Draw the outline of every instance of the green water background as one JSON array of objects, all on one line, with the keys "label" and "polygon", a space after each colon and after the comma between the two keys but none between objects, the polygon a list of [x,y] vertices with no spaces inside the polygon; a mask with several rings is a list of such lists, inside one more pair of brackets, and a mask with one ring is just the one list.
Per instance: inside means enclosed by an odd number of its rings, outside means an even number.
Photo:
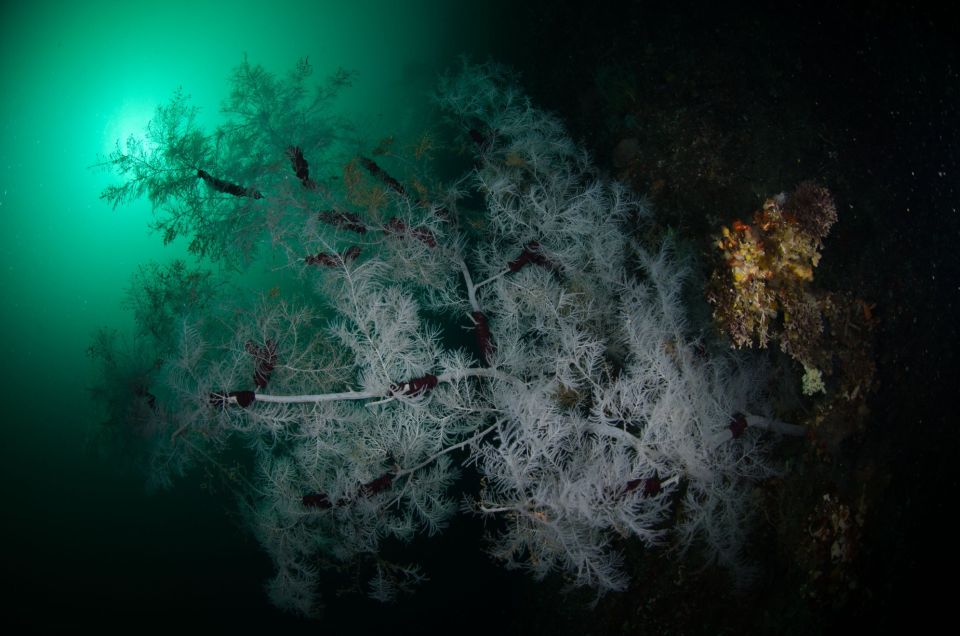
[{"label": "green water background", "polygon": [[357,72],[356,81],[337,102],[336,111],[352,120],[371,139],[421,127],[437,74],[454,63],[461,52],[484,57],[494,46],[493,13],[485,3],[359,1],[355,2],[125,2],[107,1],[4,3],[0,31],[0,331],[3,437],[0,448],[3,494],[4,578],[16,586],[13,605],[78,617],[144,612],[170,616],[201,609],[210,615],[243,607],[254,614],[267,604],[260,587],[270,568],[251,539],[244,537],[227,514],[233,503],[200,493],[196,483],[183,483],[171,493],[147,496],[142,481],[116,467],[87,443],[98,420],[86,393],[95,368],[84,352],[96,327],[107,325],[129,330],[132,320],[122,304],[130,276],[138,264],[183,255],[180,242],[164,248],[159,237],[147,231],[151,208],[144,200],[114,211],[97,195],[118,177],[89,168],[119,140],[143,129],[155,109],[181,85],[211,124],[227,88],[226,75],[247,54],[251,62],[283,74],[302,56],[308,56],[319,80],[340,67]]}]

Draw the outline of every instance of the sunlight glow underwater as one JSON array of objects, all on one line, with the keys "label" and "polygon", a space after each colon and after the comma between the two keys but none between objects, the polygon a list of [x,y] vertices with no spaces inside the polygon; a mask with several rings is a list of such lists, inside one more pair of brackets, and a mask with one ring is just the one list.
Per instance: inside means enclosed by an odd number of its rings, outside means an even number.
[{"label": "sunlight glow underwater", "polygon": [[124,149],[131,136],[142,141],[146,145],[145,133],[149,122],[154,116],[157,104],[151,100],[145,99],[131,100],[123,102],[108,118],[103,133],[103,142],[102,153],[107,155],[115,150],[118,143]]}]

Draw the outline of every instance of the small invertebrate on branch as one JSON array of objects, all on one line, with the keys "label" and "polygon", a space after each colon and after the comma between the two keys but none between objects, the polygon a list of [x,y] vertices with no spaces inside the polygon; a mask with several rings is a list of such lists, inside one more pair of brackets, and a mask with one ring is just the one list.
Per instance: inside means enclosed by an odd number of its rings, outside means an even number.
[{"label": "small invertebrate on branch", "polygon": [[245,408],[254,402],[256,398],[254,391],[233,391],[225,393],[211,393],[209,400],[211,405],[223,409],[234,402],[242,408]]},{"label": "small invertebrate on branch", "polygon": [[375,479],[364,484],[361,488],[361,493],[366,496],[371,496],[389,488],[392,484],[394,476],[392,473],[387,472]]},{"label": "small invertebrate on branch", "polygon": [[245,188],[239,185],[218,178],[211,175],[203,169],[197,169],[197,177],[204,180],[205,183],[216,191],[239,197],[248,197],[256,199],[262,198],[262,194],[254,188]]},{"label": "small invertebrate on branch", "polygon": [[436,239],[432,232],[425,228],[409,228],[405,222],[397,218],[393,218],[383,228],[384,232],[390,234],[403,237],[410,236],[420,241],[429,247],[436,247],[437,243]]},{"label": "small invertebrate on branch", "polygon": [[316,190],[317,184],[309,176],[309,166],[300,148],[296,146],[289,146],[285,151],[291,162],[291,166],[297,177],[300,180],[304,187],[310,190]]},{"label": "small invertebrate on branch", "polygon": [[340,212],[333,210],[328,211],[322,211],[318,213],[318,220],[332,226],[352,231],[360,234],[364,234],[368,230],[362,222],[359,216],[351,213]]},{"label": "small invertebrate on branch", "polygon": [[471,316],[474,323],[474,333],[476,341],[484,362],[489,364],[495,349],[493,343],[488,321],[485,314],[480,311],[472,311]]},{"label": "small invertebrate on branch", "polygon": [[321,509],[330,509],[333,505],[325,493],[310,493],[302,496],[302,505],[305,507],[309,507]]},{"label": "small invertebrate on branch", "polygon": [[655,496],[661,492],[662,482],[657,476],[647,478],[639,478],[628,481],[624,489],[622,494],[627,494],[637,489],[642,487],[642,494],[646,497]]},{"label": "small invertebrate on branch", "polygon": [[361,164],[371,175],[402,196],[406,197],[407,193],[403,185],[372,160],[361,156],[359,160]]},{"label": "small invertebrate on branch", "polygon": [[257,387],[261,389],[266,387],[268,383],[277,360],[276,349],[276,343],[273,339],[268,339],[264,346],[259,346],[251,340],[247,341],[245,345],[247,352],[254,356],[255,360],[254,380]]},{"label": "small invertebrate on branch", "polygon": [[525,245],[523,250],[517,258],[509,262],[507,266],[510,272],[516,272],[529,264],[536,264],[552,271],[556,269],[556,265],[551,261],[542,253],[540,244],[536,241],[530,241]]},{"label": "small invertebrate on branch", "polygon": [[403,383],[391,385],[390,389],[391,393],[395,394],[413,396],[428,392],[438,385],[438,377],[429,373],[421,377],[413,379]]},{"label": "small invertebrate on branch", "polygon": [[748,426],[746,418],[743,413],[735,413],[728,427],[731,433],[731,437],[734,439],[741,437],[746,430]]},{"label": "small invertebrate on branch", "polygon": [[351,246],[341,255],[332,254],[320,252],[315,255],[309,255],[304,259],[306,264],[311,265],[318,265],[326,267],[339,267],[343,264],[354,260],[361,254],[361,248],[358,246]]},{"label": "small invertebrate on branch", "polygon": [[[324,493],[319,492],[315,493],[310,493],[302,496],[301,502],[304,507],[326,510],[331,508],[335,505],[338,507],[345,506],[351,502],[351,498],[344,498],[338,499],[335,503],[330,501],[329,497]],[[358,491],[358,495],[364,497],[370,497],[391,487],[394,477],[392,473],[386,472],[375,479],[363,484]]]}]

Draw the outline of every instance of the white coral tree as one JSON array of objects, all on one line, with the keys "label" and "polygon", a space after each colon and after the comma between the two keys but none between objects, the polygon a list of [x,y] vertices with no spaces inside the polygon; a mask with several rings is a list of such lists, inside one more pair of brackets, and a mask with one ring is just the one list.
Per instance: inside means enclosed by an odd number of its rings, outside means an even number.
[{"label": "white coral tree", "polygon": [[[332,211],[311,216],[288,251],[292,268],[318,281],[316,311],[265,298],[255,308],[230,315],[225,342],[215,343],[201,320],[183,325],[178,348],[160,371],[166,386],[152,427],[167,430],[153,460],[160,479],[181,471],[190,460],[209,459],[229,439],[241,439],[255,451],[255,471],[242,477],[245,518],[277,567],[268,591],[276,605],[309,614],[314,610],[322,567],[368,559],[375,564],[368,592],[387,601],[424,577],[415,565],[391,563],[377,557],[383,540],[440,532],[458,508],[454,493],[460,469],[479,471],[482,485],[460,507],[499,520],[489,550],[510,567],[522,567],[539,579],[555,571],[599,592],[624,589],[628,581],[616,543],[630,537],[652,546],[701,547],[724,564],[740,567],[749,493],[742,483],[773,472],[766,454],[771,429],[796,434],[796,428],[774,421],[764,404],[762,368],[696,337],[681,298],[688,270],[669,239],[652,246],[634,238],[650,213],[642,200],[596,171],[554,117],[532,106],[504,71],[493,65],[465,65],[441,81],[437,102],[469,139],[477,165],[435,204],[414,196],[370,159],[363,164],[389,195],[377,209],[355,214],[343,199]],[[452,348],[425,313],[467,326],[476,338],[473,348]],[[461,220],[470,194],[485,204],[479,232]],[[279,204],[264,187],[261,202],[278,219],[298,190],[288,185]],[[302,206],[290,205],[289,215],[305,218]],[[303,261],[302,245],[317,255]]]}]

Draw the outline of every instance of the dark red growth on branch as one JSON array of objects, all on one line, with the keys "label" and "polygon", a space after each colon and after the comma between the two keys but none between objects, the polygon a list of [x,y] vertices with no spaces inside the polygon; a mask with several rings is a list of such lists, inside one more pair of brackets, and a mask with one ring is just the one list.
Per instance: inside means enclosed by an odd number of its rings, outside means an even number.
[{"label": "dark red growth on branch", "polygon": [[661,491],[662,482],[657,476],[647,478],[639,478],[628,481],[624,489],[623,494],[627,494],[641,487],[643,496],[648,497],[658,495]]},{"label": "dark red growth on branch", "polygon": [[310,494],[302,495],[302,505],[305,507],[309,507],[321,509],[328,509],[332,507],[332,504],[326,494],[322,493],[314,493]]},{"label": "dark red growth on branch", "polygon": [[248,197],[256,199],[262,198],[262,194],[257,190],[253,188],[245,188],[239,185],[218,178],[211,175],[203,169],[198,169],[197,173],[197,177],[204,180],[205,183],[216,191],[239,197]]},{"label": "dark red growth on branch", "polygon": [[328,211],[322,211],[318,213],[318,219],[322,222],[343,229],[349,230],[361,234],[365,233],[367,228],[356,214],[340,212],[333,210]]},{"label": "dark red growth on branch", "polygon": [[[323,510],[330,509],[335,505],[339,507],[349,504],[352,500],[349,498],[342,498],[333,503],[325,493],[318,493],[307,494],[302,496],[302,505],[305,507],[315,508]],[[358,495],[368,498],[390,488],[394,479],[394,475],[388,472],[375,479],[362,485],[358,491]]]},{"label": "dark red growth on branch", "polygon": [[745,415],[741,413],[736,413],[733,417],[728,427],[731,433],[732,438],[735,439],[741,437],[746,430],[748,425]]},{"label": "dark red growth on branch", "polygon": [[474,333],[478,348],[485,363],[489,365],[495,351],[489,326],[488,321],[484,313],[480,311],[475,311],[471,313],[474,324]]},{"label": "dark red growth on branch", "polygon": [[324,252],[320,252],[315,255],[309,255],[305,257],[305,263],[308,265],[318,265],[328,267],[335,267],[339,266],[340,262],[338,257]]},{"label": "dark red growth on branch", "polygon": [[471,139],[478,147],[483,148],[490,142],[489,137],[485,135],[478,130],[474,128],[469,128],[468,133]]},{"label": "dark red growth on branch", "polygon": [[420,241],[431,248],[436,247],[437,243],[436,238],[430,230],[421,227],[411,228],[403,221],[398,218],[393,218],[384,226],[383,231],[388,234],[403,237],[412,237]]},{"label": "dark red growth on branch", "polygon": [[361,164],[373,177],[379,180],[391,189],[402,196],[407,197],[405,189],[400,183],[371,159],[361,156],[359,160]]},{"label": "dark red growth on branch", "polygon": [[236,391],[230,392],[230,396],[235,398],[238,405],[245,408],[252,404],[256,398],[254,391],[245,390],[241,391]]},{"label": "dark red growth on branch", "polygon": [[134,389],[134,394],[139,397],[144,398],[151,409],[152,410],[156,411],[156,396],[149,392],[149,388],[139,383]]},{"label": "dark red growth on branch", "polygon": [[644,496],[654,496],[660,493],[662,484],[660,479],[656,477],[645,479],[643,492]]},{"label": "dark red growth on branch", "polygon": [[287,155],[291,162],[291,166],[297,177],[300,180],[304,187],[310,190],[316,190],[317,184],[309,178],[309,171],[308,164],[300,148],[296,146],[289,146],[286,151]]},{"label": "dark red growth on branch", "polygon": [[427,374],[421,377],[413,379],[403,383],[391,385],[390,389],[391,393],[412,396],[427,392],[431,390],[437,386],[438,380],[437,376],[431,374]]},{"label": "dark red growth on branch", "polygon": [[529,264],[536,264],[552,271],[556,269],[555,264],[551,261],[542,253],[540,244],[536,241],[531,241],[525,245],[523,250],[519,256],[507,265],[510,272],[516,272]]},{"label": "dark red growth on branch", "polygon": [[321,252],[315,255],[309,255],[304,259],[306,264],[311,265],[317,265],[327,267],[339,267],[343,264],[354,260],[361,254],[361,248],[358,246],[351,246],[341,255],[332,254]]},{"label": "dark red growth on branch", "polygon": [[251,340],[247,341],[245,345],[247,352],[254,356],[255,361],[254,380],[257,387],[261,389],[266,387],[268,383],[277,360],[276,351],[276,343],[273,339],[268,339],[264,346],[259,346]]},{"label": "dark red growth on branch", "polygon": [[210,405],[224,409],[231,404],[230,398],[235,398],[235,401],[241,408],[245,408],[254,402],[256,398],[254,391],[233,391],[226,393],[210,393]]},{"label": "dark red growth on branch", "polygon": [[368,497],[378,493],[391,487],[394,475],[388,472],[365,484],[361,488],[361,492],[363,495]]}]

